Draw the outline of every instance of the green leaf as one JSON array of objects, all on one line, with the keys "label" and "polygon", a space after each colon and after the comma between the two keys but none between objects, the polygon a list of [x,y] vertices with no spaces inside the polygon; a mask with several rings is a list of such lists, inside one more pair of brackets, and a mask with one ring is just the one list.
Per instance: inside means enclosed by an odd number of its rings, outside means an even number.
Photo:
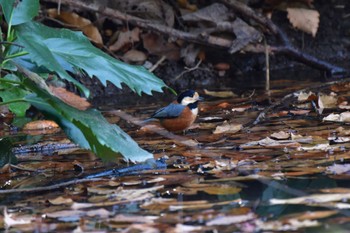
[{"label": "green leaf", "polygon": [[0,138],[0,167],[2,167],[6,164],[15,164],[17,163],[17,159],[13,152],[12,153],[13,144],[10,138],[6,138],[6,137],[4,138]]},{"label": "green leaf", "polygon": [[152,154],[142,149],[138,145],[130,136],[120,129],[117,125],[111,124],[104,118],[100,112],[94,109],[90,109],[85,111],[78,110],[66,104],[60,100],[42,91],[40,97],[33,95],[26,96],[25,99],[42,112],[48,117],[56,121],[62,128],[70,139],[84,148],[91,150],[104,160],[114,160],[119,152],[124,158],[134,162],[142,162],[150,158],[154,158]]},{"label": "green leaf", "polygon": [[52,71],[56,71],[61,77],[70,80],[69,76],[62,68],[63,62],[68,62],[72,67],[76,67],[85,71],[90,77],[95,76],[100,80],[102,84],[106,86],[108,80],[120,89],[123,82],[131,89],[139,94],[144,93],[149,94],[153,91],[162,92],[162,88],[166,86],[163,81],[158,78],[141,66],[132,66],[119,61],[104,53],[92,45],[88,39],[80,32],[74,32],[64,29],[54,29],[35,22],[28,22],[17,27],[17,35],[19,41],[29,53],[33,62],[45,66]]},{"label": "green leaf", "polygon": [[[10,74],[0,79],[0,97],[2,100],[2,102],[9,102],[11,101],[20,99],[29,94],[30,93],[18,85],[4,82],[1,82],[2,79],[15,81],[19,81],[18,77],[12,74]],[[30,106],[31,105],[25,102],[18,102],[16,103],[11,103],[7,106],[9,106],[9,110],[18,116],[21,117],[25,116],[26,111],[29,109]]]},{"label": "green leaf", "polygon": [[[30,21],[38,14],[39,8],[39,0],[24,0],[20,1],[12,0],[0,0],[0,3],[2,7],[2,10],[5,16],[6,21],[10,24],[12,25],[16,25]],[[11,17],[11,13],[12,15],[12,20]]]},{"label": "green leaf", "polygon": [[25,50],[30,53],[28,55],[31,60],[39,66],[44,66],[49,70],[57,73],[60,77],[65,79],[75,84],[79,89],[83,91],[86,96],[89,96],[89,90],[77,81],[70,76],[62,67],[55,57],[55,56],[49,48],[43,43],[43,39],[38,37],[35,33],[39,33],[39,32],[28,33],[26,26],[31,25],[33,22],[29,23],[23,24],[17,27],[18,29],[18,42],[25,46]]}]

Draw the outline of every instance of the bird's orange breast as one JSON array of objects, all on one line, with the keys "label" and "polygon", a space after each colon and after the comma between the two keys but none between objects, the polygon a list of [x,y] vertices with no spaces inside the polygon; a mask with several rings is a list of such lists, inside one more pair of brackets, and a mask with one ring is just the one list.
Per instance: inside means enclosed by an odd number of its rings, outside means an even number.
[{"label": "bird's orange breast", "polygon": [[191,108],[186,107],[180,115],[181,116],[175,117],[177,118],[162,119],[160,120],[160,124],[166,129],[169,131],[181,131],[185,130],[190,127],[191,124],[195,121],[196,117],[196,115],[194,115],[190,109]]}]

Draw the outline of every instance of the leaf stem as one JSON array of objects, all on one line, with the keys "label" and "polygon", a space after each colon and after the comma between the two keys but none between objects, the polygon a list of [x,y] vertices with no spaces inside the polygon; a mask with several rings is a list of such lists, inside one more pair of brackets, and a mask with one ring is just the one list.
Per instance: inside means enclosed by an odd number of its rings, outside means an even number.
[{"label": "leaf stem", "polygon": [[0,84],[1,82],[4,83],[8,83],[22,85],[24,84],[21,82],[10,80],[2,78],[0,78]]},{"label": "leaf stem", "polygon": [[14,103],[23,102],[28,102],[24,99],[15,99],[8,101],[4,102],[0,102],[0,106],[6,105]]},{"label": "leaf stem", "polygon": [[5,63],[9,60],[17,57],[22,56],[29,54],[28,52],[24,51],[21,52],[9,55],[6,57],[5,56],[5,60],[4,63]]}]

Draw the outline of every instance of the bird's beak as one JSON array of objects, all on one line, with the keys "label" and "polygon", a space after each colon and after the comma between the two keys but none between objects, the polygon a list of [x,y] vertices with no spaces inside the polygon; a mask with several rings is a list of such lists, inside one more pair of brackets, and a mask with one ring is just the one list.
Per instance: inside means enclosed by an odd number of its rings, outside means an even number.
[{"label": "bird's beak", "polygon": [[198,97],[198,101],[203,101],[205,99],[202,97]]}]

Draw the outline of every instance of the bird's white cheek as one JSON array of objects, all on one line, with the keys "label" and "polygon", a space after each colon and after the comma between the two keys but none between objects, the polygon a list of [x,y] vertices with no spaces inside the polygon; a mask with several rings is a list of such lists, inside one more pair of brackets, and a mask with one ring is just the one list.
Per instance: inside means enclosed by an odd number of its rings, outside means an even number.
[{"label": "bird's white cheek", "polygon": [[199,114],[198,113],[198,108],[193,108],[195,109],[191,109],[192,113],[195,115]]}]

